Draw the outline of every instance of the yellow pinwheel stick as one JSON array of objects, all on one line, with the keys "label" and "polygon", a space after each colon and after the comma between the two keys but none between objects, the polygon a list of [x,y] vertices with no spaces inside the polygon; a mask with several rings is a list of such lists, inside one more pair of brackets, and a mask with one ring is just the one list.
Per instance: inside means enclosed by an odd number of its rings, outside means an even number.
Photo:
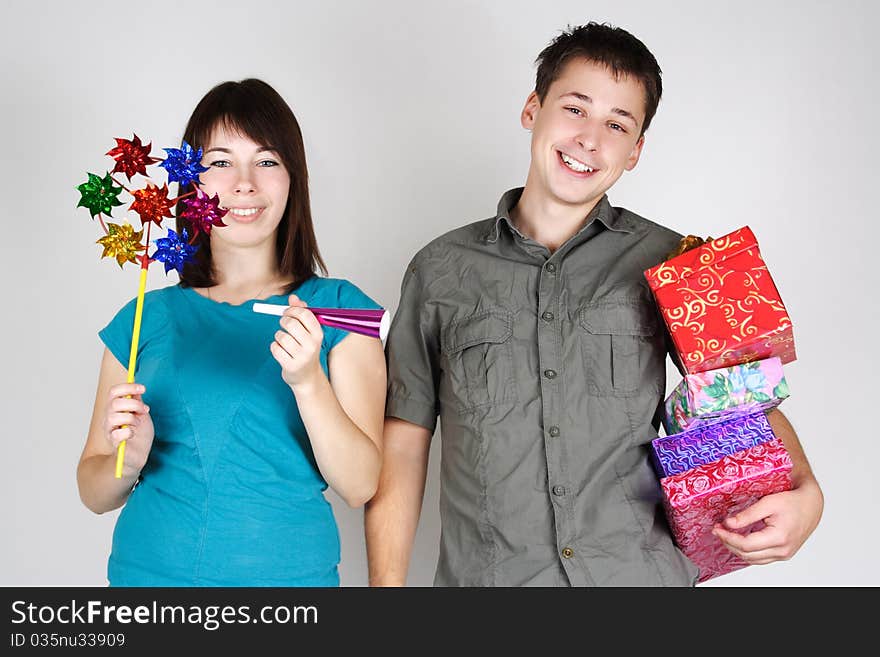
[{"label": "yellow pinwheel stick", "polygon": [[[141,269],[138,294],[135,315],[130,354],[128,367],[127,378],[127,383],[133,383],[135,371],[140,330],[144,299],[147,274],[147,267],[143,266]],[[119,479],[122,477],[126,440],[122,440],[118,445],[115,472],[115,478]]]}]

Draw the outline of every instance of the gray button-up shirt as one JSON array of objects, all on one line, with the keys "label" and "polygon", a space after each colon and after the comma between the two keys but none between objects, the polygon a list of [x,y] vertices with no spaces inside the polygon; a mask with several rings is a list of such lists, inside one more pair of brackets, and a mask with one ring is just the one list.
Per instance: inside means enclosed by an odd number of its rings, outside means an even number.
[{"label": "gray button-up shirt", "polygon": [[642,271],[661,262],[682,236],[602,199],[585,221],[585,226],[554,253],[515,230],[509,215],[523,190],[514,188],[502,197],[495,217],[458,228],[436,239],[416,254],[403,279],[400,302],[386,343],[389,383],[386,414],[434,430],[438,414],[441,421],[441,545],[435,584],[468,586],[647,585],[694,585],[698,570],[673,544],[662,507],[659,483],[648,459],[651,440],[657,436],[658,412],[665,390],[666,334]]}]

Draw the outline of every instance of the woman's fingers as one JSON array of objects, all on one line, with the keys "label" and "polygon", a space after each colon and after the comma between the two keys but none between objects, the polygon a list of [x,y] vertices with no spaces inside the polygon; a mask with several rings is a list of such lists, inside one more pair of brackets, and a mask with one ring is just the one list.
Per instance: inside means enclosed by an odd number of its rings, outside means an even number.
[{"label": "woman's fingers", "polygon": [[305,307],[292,307],[286,310],[283,318],[287,317],[298,320],[305,328],[307,332],[311,333],[318,336],[322,335],[322,329],[320,324],[312,311]]},{"label": "woman's fingers", "polygon": [[284,351],[290,356],[295,358],[296,353],[299,351],[302,345],[291,335],[288,332],[281,330],[275,332],[275,341],[281,348]]},{"label": "woman's fingers", "polygon": [[125,425],[130,425],[137,426],[141,422],[136,414],[121,412],[119,413],[109,413],[106,419],[106,424],[110,430]]},{"label": "woman's fingers", "polygon": [[109,397],[111,400],[118,397],[139,396],[145,392],[145,386],[138,383],[122,383],[111,387],[109,391]]},{"label": "woman's fingers", "polygon": [[298,318],[294,318],[285,316],[281,320],[282,329],[293,337],[299,345],[304,346],[308,345],[313,340],[309,332]]},{"label": "woman's fingers", "polygon": [[119,397],[111,400],[108,409],[109,412],[114,413],[126,412],[144,414],[148,412],[149,408],[142,400],[133,398]]},{"label": "woman's fingers", "polygon": [[133,427],[128,426],[115,429],[110,434],[111,442],[114,448],[118,447],[119,443],[124,440],[127,441],[133,439],[135,435]]},{"label": "woman's fingers", "polygon": [[293,294],[288,296],[288,305],[294,307],[306,307],[307,304],[303,301],[297,296],[297,295]]},{"label": "woman's fingers", "polygon": [[277,362],[281,365],[283,369],[290,368],[293,362],[293,357],[275,340],[270,345],[270,351]]},{"label": "woman's fingers", "polygon": [[141,417],[149,413],[149,406],[143,402],[141,396],[145,389],[142,384],[132,383],[117,384],[111,388],[104,428],[115,448],[123,440],[128,440],[134,437],[136,428],[141,424]]}]

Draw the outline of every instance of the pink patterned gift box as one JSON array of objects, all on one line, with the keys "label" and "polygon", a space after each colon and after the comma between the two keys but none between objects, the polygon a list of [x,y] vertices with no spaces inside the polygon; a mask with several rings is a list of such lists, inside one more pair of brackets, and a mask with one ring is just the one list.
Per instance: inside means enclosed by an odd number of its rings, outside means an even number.
[{"label": "pink patterned gift box", "polygon": [[[728,550],[720,540],[711,533],[715,524],[751,505],[763,496],[791,489],[791,460],[781,440],[777,438],[718,460],[660,480],[666,512],[675,541],[683,552],[700,570],[700,582],[743,568],[748,564]],[[742,531],[746,534],[764,524],[759,523]]]},{"label": "pink patterned gift box", "polygon": [[686,375],[666,400],[663,421],[667,436],[716,422],[732,415],[747,414],[777,406],[791,394],[784,376],[781,358],[772,358]]}]

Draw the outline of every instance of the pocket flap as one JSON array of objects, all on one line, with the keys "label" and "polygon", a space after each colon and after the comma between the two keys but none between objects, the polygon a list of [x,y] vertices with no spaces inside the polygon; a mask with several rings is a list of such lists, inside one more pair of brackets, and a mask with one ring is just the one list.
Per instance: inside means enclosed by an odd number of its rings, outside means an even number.
[{"label": "pocket flap", "polygon": [[490,309],[452,323],[442,331],[441,345],[442,351],[447,354],[453,354],[477,344],[484,343],[502,343],[508,340],[512,334],[512,312],[502,309]]},{"label": "pocket flap", "polygon": [[619,299],[612,301],[601,301],[592,303],[583,307],[580,312],[580,323],[584,329],[593,334],[629,335],[634,336],[649,336],[654,335],[657,329],[657,319],[643,299],[637,298],[630,299]]}]

